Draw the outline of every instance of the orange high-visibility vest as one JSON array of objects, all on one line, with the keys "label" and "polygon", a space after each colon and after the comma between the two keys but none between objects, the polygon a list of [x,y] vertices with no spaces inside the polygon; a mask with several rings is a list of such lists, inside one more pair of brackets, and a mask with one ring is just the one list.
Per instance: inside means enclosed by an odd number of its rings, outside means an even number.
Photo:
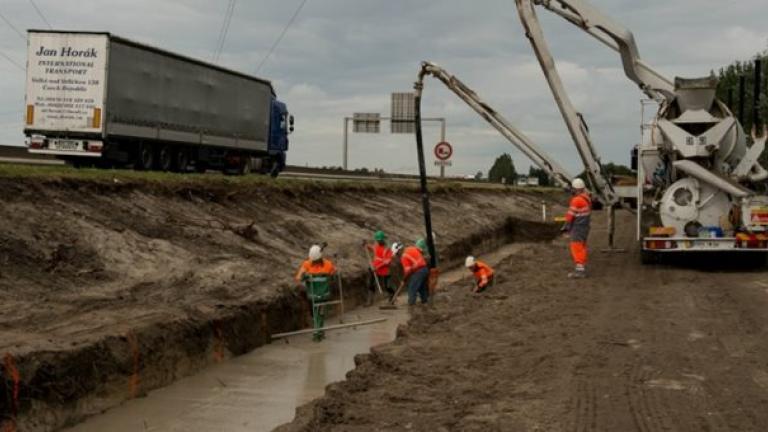
[{"label": "orange high-visibility vest", "polygon": [[381,245],[377,243],[373,247],[374,256],[372,260],[371,265],[375,272],[379,276],[388,276],[390,273],[390,266],[393,255],[392,251],[390,248]]},{"label": "orange high-visibility vest", "polygon": [[420,249],[414,246],[410,246],[405,249],[401,258],[401,263],[403,267],[404,271],[404,276],[406,277],[418,270],[422,268],[426,267],[426,262],[423,254]]},{"label": "orange high-visibility vest", "polygon": [[333,275],[336,271],[335,267],[331,261],[326,259],[322,259],[316,263],[310,260],[305,260],[301,265],[297,273],[295,279],[300,282],[303,274],[315,275],[322,274]]},{"label": "orange high-visibility vest", "polygon": [[492,268],[486,264],[478,260],[473,270],[472,271],[478,285],[482,287],[488,284],[489,278],[493,276],[494,272]]},{"label": "orange high-visibility vest", "polygon": [[566,221],[570,223],[574,222],[576,219],[590,216],[591,212],[591,200],[588,194],[582,193],[571,198],[568,211],[566,214]]}]

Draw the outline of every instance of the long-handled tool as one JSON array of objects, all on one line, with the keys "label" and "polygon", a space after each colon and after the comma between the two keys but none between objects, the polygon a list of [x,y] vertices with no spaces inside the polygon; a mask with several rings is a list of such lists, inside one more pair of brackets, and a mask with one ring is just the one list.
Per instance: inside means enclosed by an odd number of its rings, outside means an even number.
[{"label": "long-handled tool", "polygon": [[367,243],[364,247],[365,252],[368,259],[369,267],[373,275],[379,294],[383,295],[383,291],[378,277],[376,273],[376,270],[372,264],[372,257],[368,248]]},{"label": "long-handled tool", "polygon": [[404,287],[406,282],[406,281],[405,277],[401,282],[397,289],[387,304],[379,306],[379,309],[384,310],[390,310],[397,309],[397,307],[395,303],[399,294]]}]

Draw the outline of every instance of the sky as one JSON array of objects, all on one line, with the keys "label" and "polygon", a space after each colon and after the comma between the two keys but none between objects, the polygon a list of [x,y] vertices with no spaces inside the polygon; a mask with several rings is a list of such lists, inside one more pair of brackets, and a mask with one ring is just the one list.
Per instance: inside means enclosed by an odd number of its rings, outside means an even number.
[{"label": "sky", "polygon": [[[258,75],[272,81],[279,99],[287,103],[296,120],[296,130],[291,137],[288,164],[339,167],[342,162],[343,118],[358,112],[390,114],[390,92],[411,91],[422,60],[435,61],[475,90],[482,98],[574,174],[582,170],[581,163],[518,18],[514,0],[309,0]],[[591,0],[595,6],[633,31],[643,59],[666,76],[703,76],[735,60],[745,60],[768,47],[768,28],[764,21],[765,0]],[[572,100],[589,125],[594,143],[603,160],[628,165],[630,150],[640,139],[642,93],[624,75],[618,55],[554,14],[538,8],[544,31]],[[57,0],[34,0],[54,29],[103,31],[207,61],[213,58],[228,0],[80,0],[76,3]],[[447,169],[448,176],[487,173],[497,155],[510,152],[518,171],[527,172],[530,161],[437,80],[426,81],[423,115],[447,118],[447,140],[454,146],[453,166]],[[252,75],[302,0],[238,0],[219,64]],[[417,173],[414,136],[386,134],[349,134],[349,168],[380,168],[399,173]],[[22,145],[25,71],[4,58],[0,62],[0,144]],[[2,0],[0,12],[12,25],[0,20],[0,51],[21,66],[26,64],[26,41],[18,32],[48,27],[28,0]],[[425,123],[429,171],[435,173],[430,148],[439,141],[439,126]]]}]

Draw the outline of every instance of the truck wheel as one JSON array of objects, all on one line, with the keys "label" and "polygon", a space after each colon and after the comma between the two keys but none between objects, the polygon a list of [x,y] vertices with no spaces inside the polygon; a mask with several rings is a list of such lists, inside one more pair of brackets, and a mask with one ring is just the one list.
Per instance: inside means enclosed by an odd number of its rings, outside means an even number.
[{"label": "truck wheel", "polygon": [[173,171],[175,172],[186,173],[189,168],[189,155],[186,149],[180,147],[175,153],[174,164]]},{"label": "truck wheel", "polygon": [[243,175],[247,175],[251,173],[252,171],[252,165],[253,167],[252,158],[250,157],[244,157],[239,168],[239,170],[238,174]]},{"label": "truck wheel", "polygon": [[142,143],[140,144],[135,163],[135,169],[140,170],[147,171],[152,169],[154,164],[154,152],[151,145]]},{"label": "truck wheel", "polygon": [[172,150],[169,146],[165,145],[161,146],[158,152],[157,168],[162,171],[170,171],[173,166],[173,154]]}]

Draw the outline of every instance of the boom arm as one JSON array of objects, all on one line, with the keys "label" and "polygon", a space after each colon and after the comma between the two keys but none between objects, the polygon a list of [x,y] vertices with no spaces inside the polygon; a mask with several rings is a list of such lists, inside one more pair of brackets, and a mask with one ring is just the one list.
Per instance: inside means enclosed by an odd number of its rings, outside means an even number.
[{"label": "boom arm", "polygon": [[563,85],[551,54],[545,40],[531,0],[516,0],[519,13],[527,35],[531,43],[560,110],[585,167],[588,180],[594,192],[600,195],[601,201],[607,205],[614,205],[619,199],[610,183],[603,174],[599,159],[592,144],[587,127],[582,117],[575,109]]},{"label": "boom arm", "polygon": [[573,177],[553,159],[546,154],[525,135],[511,124],[502,116],[481,100],[477,94],[457,78],[446,71],[439,66],[429,62],[423,62],[416,86],[418,92],[423,88],[423,80],[426,75],[432,75],[443,83],[505,137],[511,143],[525,154],[531,161],[542,169],[552,178],[564,186],[569,185]]},{"label": "boom arm", "polygon": [[[585,0],[532,0],[534,4],[540,5],[564,18],[621,55],[624,70],[627,77],[639,85],[642,91],[651,98],[656,100],[663,99],[670,101],[674,98],[674,82],[652,68],[641,59],[633,34],[627,29],[609,17],[603,14]],[[530,0],[518,1],[517,2],[522,17],[522,8],[533,10]]]}]

